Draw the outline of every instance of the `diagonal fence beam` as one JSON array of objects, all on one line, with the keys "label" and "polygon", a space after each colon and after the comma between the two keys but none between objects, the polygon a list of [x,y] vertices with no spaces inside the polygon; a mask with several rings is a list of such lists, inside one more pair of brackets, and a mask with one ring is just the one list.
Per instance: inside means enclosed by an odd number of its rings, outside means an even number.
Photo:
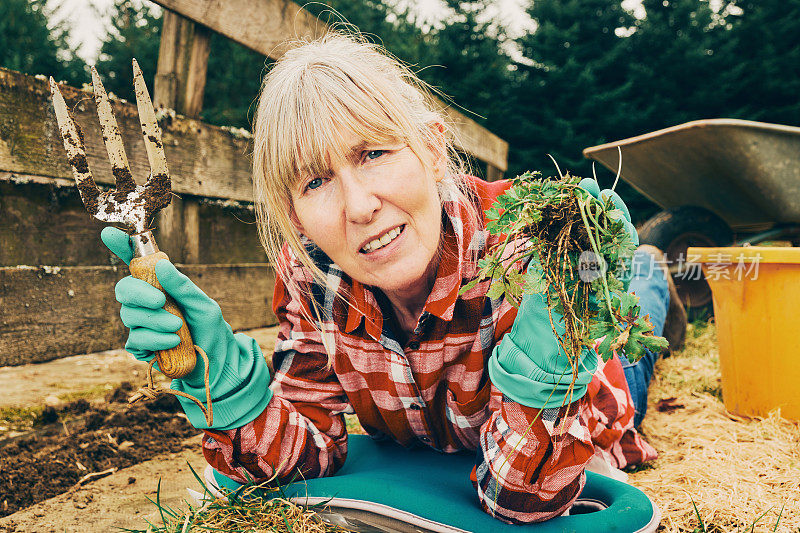
[{"label": "diagonal fence beam", "polygon": [[[329,29],[326,24],[290,0],[153,0],[159,5],[207,27],[257,52],[274,59],[278,58],[289,49],[292,40],[319,37]],[[455,141],[458,148],[489,165],[489,175],[496,176],[507,169],[508,143],[464,115],[442,103],[445,113],[455,129]]]}]

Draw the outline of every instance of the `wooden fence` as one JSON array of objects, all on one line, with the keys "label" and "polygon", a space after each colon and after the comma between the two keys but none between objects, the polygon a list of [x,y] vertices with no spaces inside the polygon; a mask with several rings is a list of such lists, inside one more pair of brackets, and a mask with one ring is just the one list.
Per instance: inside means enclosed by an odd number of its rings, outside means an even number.
[{"label": "wooden fence", "polygon": [[[258,240],[253,209],[250,176],[249,141],[224,129],[197,121],[202,105],[211,32],[216,31],[273,59],[284,53],[286,39],[319,35],[326,29],[324,24],[289,0],[157,0],[165,9],[157,72],[153,89],[154,105],[176,110],[181,116],[162,122],[165,149],[175,195],[172,205],[158,214],[155,231],[160,248],[210,296],[219,302],[226,318],[235,330],[267,326],[276,322],[270,308],[274,278]],[[88,216],[77,193],[58,132],[46,79],[0,69],[0,365],[22,364],[124,346],[126,331],[119,318],[112,285],[129,272],[104,247],[98,237],[103,224]],[[85,133],[89,165],[98,184],[114,185],[91,96],[66,86],[61,90]],[[506,169],[507,143],[454,110],[447,111],[456,127],[461,148],[486,164],[488,177],[495,180]],[[113,101],[134,178],[142,184],[149,170],[135,105],[122,101]]]}]

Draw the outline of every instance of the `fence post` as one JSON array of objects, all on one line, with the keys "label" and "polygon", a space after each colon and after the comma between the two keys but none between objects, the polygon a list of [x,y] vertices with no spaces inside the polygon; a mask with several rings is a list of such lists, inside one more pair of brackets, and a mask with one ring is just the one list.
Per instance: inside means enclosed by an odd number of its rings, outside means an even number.
[{"label": "fence post", "polygon": [[490,163],[487,163],[486,174],[486,181],[493,182],[499,180],[503,178],[503,171],[497,167],[496,167]]},{"label": "fence post", "polygon": [[[211,30],[164,8],[162,30],[157,71],[154,86],[154,106],[170,108],[189,118],[198,118],[202,107],[210,48]],[[199,263],[199,205],[196,199],[187,197],[181,199],[173,197],[172,204],[158,213],[159,245],[175,262]]]}]

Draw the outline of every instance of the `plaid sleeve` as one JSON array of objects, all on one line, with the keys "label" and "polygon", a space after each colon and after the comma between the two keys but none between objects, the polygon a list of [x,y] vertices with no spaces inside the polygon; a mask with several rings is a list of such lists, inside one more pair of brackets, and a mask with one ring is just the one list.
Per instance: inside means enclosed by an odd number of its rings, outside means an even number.
[{"label": "plaid sleeve", "polygon": [[224,474],[242,483],[249,477],[262,481],[275,477],[283,484],[299,476],[307,478],[322,477],[335,473],[345,461],[347,450],[347,436],[343,414],[353,412],[345,393],[332,368],[328,366],[328,357],[322,343],[321,335],[306,318],[302,311],[308,304],[300,297],[290,297],[283,282],[276,280],[274,307],[280,323],[273,361],[275,375],[270,387],[274,395],[263,413],[243,427],[225,431],[207,431],[203,443],[204,455],[209,464]]},{"label": "plaid sleeve", "polygon": [[581,413],[595,445],[595,453],[607,460],[614,467],[621,468],[652,460],[657,457],[657,451],[633,428],[634,406],[621,363],[615,355],[607,362],[600,361],[592,381],[589,385],[586,396],[589,400],[586,410]]},{"label": "plaid sleeve", "polygon": [[509,399],[492,385],[490,405],[492,416],[481,428],[478,456],[471,477],[482,507],[488,513],[504,522],[520,524],[543,521],[563,514],[578,496],[585,483],[584,467],[594,453],[591,437],[579,414],[587,400],[581,399],[561,408],[539,409],[524,406]]}]

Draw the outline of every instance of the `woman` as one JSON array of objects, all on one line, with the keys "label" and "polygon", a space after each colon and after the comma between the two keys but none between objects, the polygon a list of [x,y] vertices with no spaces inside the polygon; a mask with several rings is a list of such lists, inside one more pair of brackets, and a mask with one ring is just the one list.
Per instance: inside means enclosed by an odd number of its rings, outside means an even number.
[{"label": "woman", "polygon": [[[476,263],[496,238],[484,231],[482,213],[509,183],[488,184],[467,176],[447,137],[444,119],[434,111],[423,85],[411,72],[372,44],[334,33],[286,52],[265,78],[255,121],[254,187],[263,244],[278,273],[273,306],[281,324],[273,358],[275,373],[272,380],[257,343],[243,334],[234,335],[216,305],[166,259],[158,263],[155,271],[162,286],[181,306],[195,343],[208,353],[214,416],[211,428],[193,402],[180,399],[191,423],[205,430],[204,455],[214,468],[235,480],[324,476],[334,474],[347,457],[347,438],[343,414],[355,412],[369,435],[447,452],[478,451],[471,477],[482,508],[505,522],[526,523],[563,515],[585,484],[584,469],[593,457],[620,467],[654,458],[655,452],[633,429],[634,406],[619,360],[603,364],[592,350],[585,350],[574,389],[559,383],[569,369],[542,299],[527,296],[519,312],[503,300],[486,298],[487,281],[460,295],[460,288],[477,274]],[[164,295],[143,282],[127,276],[116,288],[123,321],[131,330],[126,348],[142,361],[178,343],[179,320],[162,309]],[[202,361],[187,378],[174,380],[172,386],[205,401]],[[129,262],[131,253],[127,235],[109,227],[101,235],[110,249]],[[663,295],[641,305],[666,310],[666,283],[650,276],[636,276]],[[600,193],[593,181],[582,185],[597,197]],[[620,198],[609,191],[617,205],[628,213]]]}]

